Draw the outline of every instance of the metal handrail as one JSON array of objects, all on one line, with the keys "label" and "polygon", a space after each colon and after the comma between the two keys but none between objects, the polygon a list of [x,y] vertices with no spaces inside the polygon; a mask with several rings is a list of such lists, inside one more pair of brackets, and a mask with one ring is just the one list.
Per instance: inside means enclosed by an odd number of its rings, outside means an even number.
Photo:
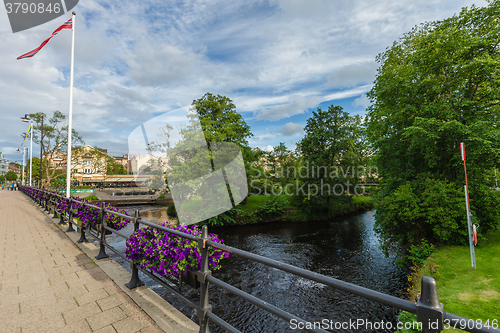
[{"label": "metal handrail", "polygon": [[[262,264],[331,286],[376,302],[417,314],[417,321],[424,323],[435,323],[437,327],[421,325],[424,333],[442,332],[445,321],[459,321],[466,322],[467,326],[461,329],[470,332],[478,332],[500,333],[500,329],[492,327],[484,327],[482,323],[443,311],[443,305],[439,303],[435,280],[431,277],[423,276],[421,296],[416,304],[412,302],[310,271],[216,242],[209,239],[207,226],[202,227],[202,237],[191,235],[150,222],[142,220],[137,210],[133,217],[95,206],[83,201],[77,201],[81,204],[118,216],[130,219],[134,225],[134,232],[138,230],[141,224],[198,242],[202,257],[201,269],[195,272],[200,283],[200,305],[196,303],[181,293],[163,278],[148,270],[139,267],[105,241],[105,229],[126,239],[130,238],[115,230],[105,225],[105,214],[102,214],[100,235],[93,235],[90,228],[86,228],[89,235],[100,242],[100,251],[97,259],[107,258],[106,247],[132,265],[132,278],[126,285],[130,290],[144,284],[137,275],[139,270],[171,292],[175,296],[196,310],[200,323],[200,333],[209,333],[208,324],[208,319],[230,332],[241,333],[240,331],[214,314],[208,302],[208,286],[209,282],[287,321],[294,320],[298,323],[308,323],[304,320],[243,291],[212,276],[208,266],[208,246],[222,250]],[[55,215],[56,201],[50,197],[58,197],[68,201],[68,199],[58,194],[35,188],[30,188],[50,194],[47,205],[51,202]],[[68,217],[69,225],[75,224],[72,220],[72,201],[70,197],[70,207]],[[304,330],[311,332],[328,332],[321,329],[308,328],[304,326]],[[81,237],[79,242],[85,239],[85,228],[80,226]],[[38,203],[43,207],[42,199]],[[59,212],[62,221],[63,212]]]}]

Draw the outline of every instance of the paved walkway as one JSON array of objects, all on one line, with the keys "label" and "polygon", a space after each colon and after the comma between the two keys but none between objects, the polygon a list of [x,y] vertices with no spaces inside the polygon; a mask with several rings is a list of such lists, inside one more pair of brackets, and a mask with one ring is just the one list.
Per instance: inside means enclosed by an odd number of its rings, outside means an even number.
[{"label": "paved walkway", "polygon": [[119,332],[163,332],[149,316],[126,294],[44,214],[22,193],[4,190],[0,191],[0,332],[7,332]]}]

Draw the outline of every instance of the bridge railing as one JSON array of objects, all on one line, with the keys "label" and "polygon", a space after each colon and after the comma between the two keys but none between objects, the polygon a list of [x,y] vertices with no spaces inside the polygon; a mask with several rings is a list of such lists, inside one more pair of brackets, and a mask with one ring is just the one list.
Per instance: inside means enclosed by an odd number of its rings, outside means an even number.
[{"label": "bridge railing", "polygon": [[[66,224],[62,216],[67,219],[69,226],[67,232],[75,231],[72,225],[77,225],[80,230],[81,236],[78,242],[87,242],[86,233],[99,242],[100,250],[95,259],[107,258],[106,249],[110,250],[130,264],[132,271],[131,279],[126,285],[129,289],[133,289],[144,284],[139,277],[139,270],[169,291],[175,296],[196,310],[199,321],[200,333],[209,333],[209,320],[230,332],[238,333],[240,331],[212,312],[212,307],[209,301],[208,285],[211,283],[233,294],[294,325],[308,332],[325,333],[329,332],[320,328],[311,327],[310,322],[296,316],[243,291],[213,276],[208,268],[208,249],[211,247],[290,273],[330,286],[367,299],[415,314],[423,332],[428,333],[440,332],[447,326],[458,328],[470,332],[479,332],[500,333],[498,323],[494,321],[487,323],[463,317],[443,311],[443,306],[439,301],[436,282],[432,277],[423,276],[421,286],[421,296],[416,303],[369,289],[337,279],[307,270],[232,247],[209,240],[207,226],[203,226],[201,237],[188,234],[147,221],[141,219],[137,210],[133,217],[122,214],[84,202],[77,202],[101,211],[98,232],[94,232],[88,227],[81,227],[74,223],[73,219],[72,198],[67,199],[59,194],[40,189],[24,187],[36,193],[45,194],[38,198],[26,192],[36,202],[48,212],[52,209],[56,218],[59,212],[60,220],[59,224]],[[106,213],[132,220],[134,227],[134,232],[140,229],[140,224],[198,242],[201,255],[201,269],[194,272],[200,285],[200,300],[198,304],[183,294],[179,288],[169,280],[150,271],[137,266],[123,254],[106,241],[105,229],[126,239],[130,238],[119,231],[106,226]],[[56,211],[58,200],[68,200],[70,208],[67,213]]]}]

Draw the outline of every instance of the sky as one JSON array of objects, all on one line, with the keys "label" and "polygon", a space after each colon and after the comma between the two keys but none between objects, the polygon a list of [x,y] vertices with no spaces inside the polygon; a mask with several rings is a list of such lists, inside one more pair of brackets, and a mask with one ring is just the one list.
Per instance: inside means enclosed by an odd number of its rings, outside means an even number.
[{"label": "sky", "polygon": [[[136,127],[166,112],[187,106],[208,92],[229,97],[252,130],[249,146],[268,150],[282,142],[292,150],[304,135],[303,129],[313,110],[339,104],[352,115],[364,115],[369,104],[366,93],[372,87],[378,66],[376,56],[414,27],[426,21],[442,20],[460,12],[462,7],[487,6],[487,0],[352,0],[348,1],[318,0],[219,1],[215,0],[153,1],[108,0],[104,1],[81,0],[75,8],[75,67],[73,107],[73,127],[83,138],[86,144],[108,149],[109,155],[120,156],[128,152],[127,138]],[[10,162],[22,160],[21,154],[16,152],[23,140],[22,135],[29,126],[19,118],[28,113],[44,112],[50,117],[56,109],[68,116],[71,42],[71,30],[63,30],[32,58],[15,60],[21,55],[37,47],[59,26],[71,17],[69,13],[39,26],[17,33],[12,33],[5,8],[0,11],[0,150]],[[33,156],[39,156],[39,146],[33,144]]]}]

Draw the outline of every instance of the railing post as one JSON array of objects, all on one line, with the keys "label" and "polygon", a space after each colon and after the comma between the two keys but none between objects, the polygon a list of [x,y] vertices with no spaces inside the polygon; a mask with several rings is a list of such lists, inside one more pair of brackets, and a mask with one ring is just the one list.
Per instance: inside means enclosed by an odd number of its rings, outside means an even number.
[{"label": "railing post", "polygon": [[[69,223],[68,229],[65,231],[68,232],[74,232],[75,230],[73,227],[73,220],[72,205],[72,201],[71,197],[67,199],[69,202],[68,220],[68,225]],[[63,214],[62,211],[61,214]]]},{"label": "railing post", "polygon": [[206,280],[207,275],[211,275],[211,272],[208,268],[208,246],[205,242],[209,239],[208,236],[208,229],[206,225],[202,227],[202,231],[201,240],[199,240],[198,246],[200,250],[201,256],[200,274],[198,275],[198,279],[200,283],[200,309],[197,310],[197,315],[199,319],[199,333],[210,333],[208,322],[208,318],[206,315],[207,311],[212,311],[212,307],[209,303],[208,296],[208,290],[209,284]]},{"label": "railing post", "polygon": [[55,198],[57,198],[54,194],[52,197],[52,201],[53,217],[51,218],[55,218],[59,217],[57,215],[57,207],[56,203],[57,199]]},{"label": "railing post", "polygon": [[[63,217],[63,210],[61,209],[60,213],[59,211],[60,220],[58,224],[61,225],[62,225],[66,224]],[[59,198],[57,204],[58,204],[64,199]]]},{"label": "railing post", "polygon": [[86,239],[85,230],[84,222],[82,220],[82,225],[80,227],[80,234],[81,234],[80,238],[77,242],[77,243],[90,242]]},{"label": "railing post", "polygon": [[50,194],[49,196],[48,191],[46,191],[47,200],[43,200],[45,201],[45,212],[50,213],[49,204],[50,198]]},{"label": "railing post", "polygon": [[99,240],[100,245],[100,249],[99,253],[95,258],[99,260],[105,258],[109,258],[109,255],[106,254],[105,249],[104,243],[105,241],[105,233],[106,229],[104,229],[105,221],[105,211],[104,204],[102,204],[101,210],[101,214],[100,241]]},{"label": "railing post", "polygon": [[425,333],[435,333],[443,331],[443,304],[439,302],[436,283],[433,277],[424,276],[421,281],[421,296],[418,300],[417,305],[417,321],[422,323],[422,331]]},{"label": "railing post", "polygon": [[[138,273],[138,269],[135,264],[131,263],[130,266],[132,270],[132,275],[131,280],[127,283],[124,285],[129,289],[133,289],[138,287],[144,285],[144,283],[139,277]],[[139,231],[139,224],[138,220],[140,216],[139,217],[139,212],[140,211],[136,210],[134,216],[134,234],[138,229]]]}]

